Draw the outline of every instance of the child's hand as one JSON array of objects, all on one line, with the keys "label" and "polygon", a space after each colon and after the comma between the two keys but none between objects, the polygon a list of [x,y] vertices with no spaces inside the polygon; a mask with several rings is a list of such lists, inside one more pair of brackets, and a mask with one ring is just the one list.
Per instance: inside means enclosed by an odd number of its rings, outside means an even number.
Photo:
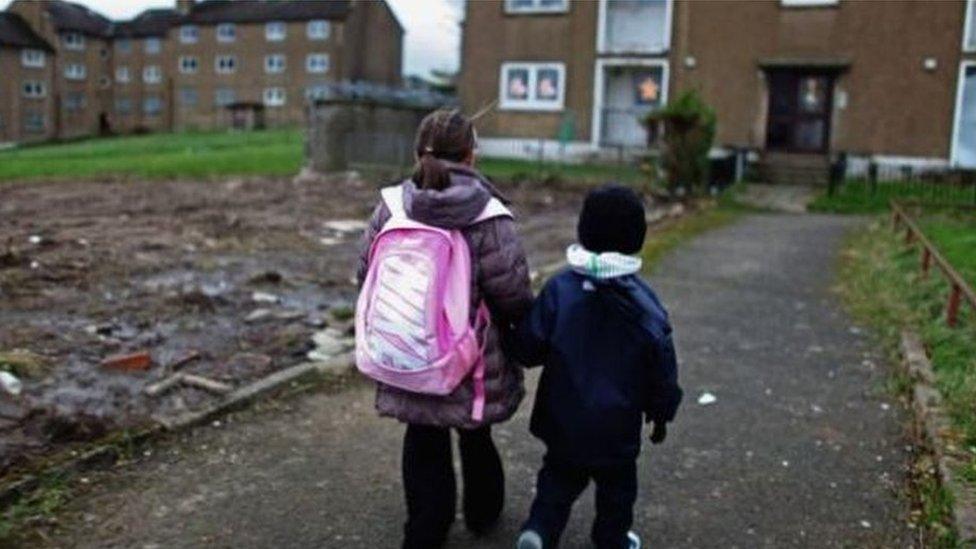
[{"label": "child's hand", "polygon": [[662,422],[655,422],[653,430],[650,436],[650,441],[656,445],[662,443],[665,439],[667,435],[667,430],[666,423]]}]

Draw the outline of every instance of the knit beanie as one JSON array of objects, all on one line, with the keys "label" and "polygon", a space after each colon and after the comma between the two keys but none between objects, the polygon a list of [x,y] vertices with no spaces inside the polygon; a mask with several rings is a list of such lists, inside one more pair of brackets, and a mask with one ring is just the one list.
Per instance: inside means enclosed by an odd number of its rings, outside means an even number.
[{"label": "knit beanie", "polygon": [[588,250],[595,253],[614,252],[625,254],[637,254],[642,249],[647,229],[644,206],[641,197],[630,188],[617,184],[607,184],[592,191],[586,196],[578,222],[577,231],[579,243]]}]

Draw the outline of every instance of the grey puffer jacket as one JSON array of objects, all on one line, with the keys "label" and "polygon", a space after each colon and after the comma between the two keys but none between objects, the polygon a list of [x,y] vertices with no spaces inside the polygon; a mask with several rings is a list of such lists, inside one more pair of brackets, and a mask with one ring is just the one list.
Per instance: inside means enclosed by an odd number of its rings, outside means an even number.
[{"label": "grey puffer jacket", "polygon": [[[409,217],[426,224],[451,229],[460,229],[468,244],[472,255],[472,318],[483,298],[492,316],[485,349],[485,387],[486,397],[483,422],[474,422],[471,417],[474,394],[472,379],[468,378],[450,395],[442,396],[412,393],[378,383],[376,407],[380,415],[392,417],[407,423],[468,429],[507,420],[514,414],[525,393],[521,366],[502,352],[501,336],[517,323],[531,307],[532,297],[527,261],[513,220],[509,218],[496,218],[472,224],[492,196],[507,202],[492,185],[472,169],[451,164],[451,185],[442,191],[422,190],[409,180],[404,183],[404,207]],[[369,250],[374,238],[390,217],[390,212],[382,200],[374,211],[363,240],[357,277],[361,286],[367,270]]]}]

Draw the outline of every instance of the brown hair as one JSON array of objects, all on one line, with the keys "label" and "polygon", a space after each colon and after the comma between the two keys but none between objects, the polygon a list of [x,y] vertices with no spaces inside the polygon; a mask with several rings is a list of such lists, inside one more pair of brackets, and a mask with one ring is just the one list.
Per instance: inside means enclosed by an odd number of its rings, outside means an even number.
[{"label": "brown hair", "polygon": [[465,161],[472,153],[475,147],[475,134],[472,122],[458,111],[442,109],[425,116],[418,129],[415,142],[415,152],[417,163],[412,179],[420,188],[427,189],[442,190],[450,185],[449,169],[443,161],[459,163]]}]

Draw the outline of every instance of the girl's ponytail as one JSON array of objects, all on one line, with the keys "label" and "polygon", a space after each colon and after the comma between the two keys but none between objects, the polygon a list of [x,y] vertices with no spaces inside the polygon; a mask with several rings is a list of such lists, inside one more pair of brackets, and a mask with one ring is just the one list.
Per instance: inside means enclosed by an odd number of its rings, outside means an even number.
[{"label": "girl's ponytail", "polygon": [[475,135],[472,122],[456,110],[438,110],[425,117],[418,130],[415,142],[415,152],[417,163],[412,178],[413,182],[422,189],[442,190],[450,186],[450,169],[444,162],[460,163],[470,158],[475,146]]}]

